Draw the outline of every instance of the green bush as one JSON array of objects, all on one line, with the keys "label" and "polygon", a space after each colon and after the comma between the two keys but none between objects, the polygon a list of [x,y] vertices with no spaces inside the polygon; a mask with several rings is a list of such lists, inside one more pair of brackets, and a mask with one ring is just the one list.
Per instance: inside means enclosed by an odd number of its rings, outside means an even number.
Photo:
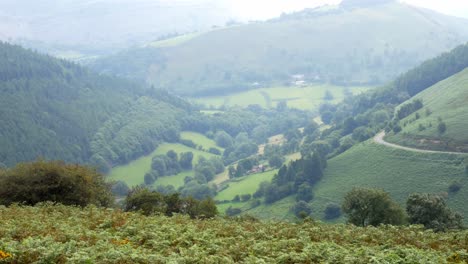
[{"label": "green bush", "polygon": [[463,226],[462,222],[464,218],[460,214],[451,210],[446,204],[445,200],[442,196],[433,194],[411,194],[407,201],[407,208],[406,208],[409,218],[410,224],[422,224],[425,228],[432,229],[436,231],[445,231],[451,229],[461,229]]},{"label": "green bush", "polygon": [[398,204],[393,201],[388,193],[382,190],[362,188],[355,188],[348,192],[345,196],[342,208],[348,217],[348,222],[358,226],[366,226],[370,225],[375,226],[382,224],[400,225],[405,222],[405,216],[404,212]]},{"label": "green bush", "polygon": [[335,219],[341,216],[341,209],[339,205],[334,203],[331,203],[327,205],[324,211],[325,215],[325,219],[328,220]]},{"label": "green bush", "polygon": [[104,176],[93,169],[89,167],[73,164],[67,164],[62,161],[50,161],[38,160],[38,161],[27,163],[19,163],[13,168],[4,170],[0,172],[0,204],[7,205],[14,203],[22,203],[26,205],[34,205],[40,202],[50,201],[67,205],[72,205],[85,206],[89,204],[94,204],[98,206],[111,206],[114,200],[111,190],[111,186],[105,182]]}]

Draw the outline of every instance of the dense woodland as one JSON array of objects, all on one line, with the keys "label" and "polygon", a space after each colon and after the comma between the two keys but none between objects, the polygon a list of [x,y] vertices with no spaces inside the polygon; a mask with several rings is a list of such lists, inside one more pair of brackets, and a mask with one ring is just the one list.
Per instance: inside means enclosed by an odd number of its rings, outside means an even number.
[{"label": "dense woodland", "polygon": [[[38,157],[93,164],[105,172],[112,166],[125,163],[135,158],[153,151],[162,142],[180,142],[179,133],[184,130],[213,134],[224,130],[231,138],[241,133],[247,133],[257,143],[263,142],[268,137],[291,127],[300,127],[305,125],[309,117],[309,113],[285,108],[266,110],[255,106],[245,109],[234,109],[216,114],[212,116],[201,114],[198,110],[181,99],[166,92],[116,78],[99,75],[75,64],[43,55],[9,44],[1,43],[2,66],[0,64],[2,91],[2,108],[1,117],[4,123],[1,129],[1,139],[0,162],[8,166],[20,161],[34,160]],[[231,162],[243,155],[232,149]]]}]

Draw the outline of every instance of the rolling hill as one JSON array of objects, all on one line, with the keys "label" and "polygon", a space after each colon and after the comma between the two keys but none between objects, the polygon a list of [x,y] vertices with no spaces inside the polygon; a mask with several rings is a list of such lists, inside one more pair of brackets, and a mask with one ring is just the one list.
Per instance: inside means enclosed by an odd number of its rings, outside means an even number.
[{"label": "rolling hill", "polygon": [[0,130],[0,163],[10,166],[20,161],[26,161],[42,157],[48,159],[59,159],[71,162],[84,162],[106,167],[121,163],[152,151],[160,141],[170,141],[179,127],[178,119],[189,111],[189,105],[179,99],[161,91],[151,90],[121,79],[101,76],[75,64],[36,53],[10,44],[0,43],[0,119],[2,123]]},{"label": "rolling hill", "polygon": [[224,25],[231,17],[229,10],[217,1],[203,0],[196,3],[182,0],[167,1],[163,0],[86,0],[82,1],[66,0],[57,1],[51,0],[36,1],[22,0],[2,0],[0,4],[0,40],[13,42],[49,53],[54,55],[72,59],[80,59],[105,54],[110,54],[116,51],[171,35],[209,29],[215,25]]},{"label": "rolling hill", "polygon": [[[466,104],[468,100],[468,68],[461,72],[441,81],[418,94],[400,106],[400,108],[416,100],[421,100],[423,104],[422,108],[400,121],[402,131],[396,135],[392,133],[387,139],[392,142],[410,146],[428,149],[445,150],[468,152],[468,136],[466,132],[468,125],[468,110]],[[447,130],[442,133],[438,130],[441,123],[445,124]]]},{"label": "rolling hill", "polygon": [[302,11],[265,22],[254,23],[215,30],[193,36],[166,46],[150,46],[129,50],[97,61],[91,65],[96,70],[145,81],[157,87],[163,87],[184,95],[217,95],[254,88],[288,84],[298,81],[328,83],[343,85],[380,84],[390,80],[425,60],[468,40],[468,21],[393,1],[380,1],[376,4],[370,4],[365,1],[351,1],[352,3],[339,6],[330,6]]}]

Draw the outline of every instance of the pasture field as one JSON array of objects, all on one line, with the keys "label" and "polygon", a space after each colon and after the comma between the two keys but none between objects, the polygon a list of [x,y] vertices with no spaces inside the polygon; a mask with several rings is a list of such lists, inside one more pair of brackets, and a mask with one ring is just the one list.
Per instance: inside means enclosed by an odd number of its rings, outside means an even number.
[{"label": "pasture field", "polygon": [[[403,105],[418,99],[422,100],[424,107],[417,112],[420,117],[416,119],[416,113],[400,121],[403,130],[395,136],[391,134],[386,138],[390,142],[410,146],[431,149],[442,150],[446,149],[456,151],[468,152],[468,135],[467,131],[468,125],[468,69],[448,78],[425,90],[409,100],[401,105]],[[438,130],[439,118],[446,124],[446,132],[441,135]]]},{"label": "pasture field", "polygon": [[[183,152],[192,152],[194,156],[193,162],[195,165],[200,155],[206,158],[215,157],[213,154],[191,148],[181,144],[163,143],[157,149],[147,156],[141,157],[125,165],[114,167],[108,175],[108,180],[120,180],[126,182],[130,186],[135,186],[144,182],[144,175],[150,171],[152,159],[155,155],[165,155],[169,150],[173,150],[179,154]],[[174,176],[168,176],[157,180],[156,184],[160,183],[165,185],[169,182],[176,187],[176,186],[180,186],[180,182],[181,178],[183,183],[184,176],[188,176],[188,172],[183,172]],[[176,178],[170,179],[172,177]]]},{"label": "pasture field", "polygon": [[181,138],[184,139],[193,141],[196,144],[203,147],[204,150],[208,150],[211,148],[215,148],[221,151],[221,153],[224,149],[216,145],[215,141],[206,137],[205,135],[199,133],[187,131],[185,131],[181,133]]},{"label": "pasture field", "polygon": [[467,251],[468,239],[467,231],[440,233],[425,231],[420,227],[399,227],[387,226],[363,228],[340,224],[333,225],[312,221],[292,223],[271,221],[267,222],[217,217],[213,219],[191,219],[187,216],[177,215],[173,217],[159,216],[144,216],[138,213],[128,213],[115,209],[98,208],[90,206],[84,208],[47,204],[41,204],[34,207],[18,206],[0,207],[0,233],[2,237],[0,245],[0,263],[119,263],[124,264],[137,263],[349,263],[353,264],[364,263],[465,263],[468,259]]},{"label": "pasture field", "polygon": [[273,170],[261,173],[249,175],[228,181],[229,187],[222,191],[217,194],[214,199],[217,200],[231,200],[237,195],[249,194],[253,194],[258,188],[261,182],[266,181],[270,181],[273,177],[277,170]]},{"label": "pasture field", "polygon": [[[376,144],[371,141],[367,141],[358,145],[329,161],[323,179],[316,184],[314,188],[315,197],[310,204],[313,209],[312,217],[323,219],[323,212],[327,204],[331,202],[341,204],[344,195],[354,187],[363,187],[380,188],[390,193],[392,197],[403,206],[408,196],[412,193],[418,192],[423,193],[441,193],[447,196],[448,205],[468,217],[468,208],[465,203],[468,199],[468,176],[465,172],[463,159],[468,157],[444,154],[428,154],[395,149]],[[458,180],[462,185],[461,190],[456,193],[448,193],[449,185]]]},{"label": "pasture field", "polygon": [[345,98],[345,91],[348,91],[353,94],[357,94],[370,89],[370,87],[348,87],[348,88],[337,86],[317,84],[305,87],[284,87],[262,88],[223,96],[201,97],[191,99],[195,102],[210,107],[218,108],[224,106],[228,107],[233,106],[239,106],[244,107],[256,104],[266,108],[276,107],[277,103],[281,101],[285,101],[289,107],[306,110],[311,110],[316,108],[321,104],[325,102],[324,97],[326,92],[328,91],[332,94],[334,99],[328,102],[337,103],[341,101]]}]

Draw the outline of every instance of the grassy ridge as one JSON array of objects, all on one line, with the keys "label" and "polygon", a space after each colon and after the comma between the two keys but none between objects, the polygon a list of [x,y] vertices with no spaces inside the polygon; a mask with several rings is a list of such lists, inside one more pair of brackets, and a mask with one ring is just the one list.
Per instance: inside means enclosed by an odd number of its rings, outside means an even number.
[{"label": "grassy ridge", "polygon": [[[416,99],[421,99],[425,107],[417,112],[420,116],[419,120],[415,120],[415,113],[401,121],[402,124],[408,123],[399,134],[388,137],[388,141],[414,146],[418,146],[430,148],[441,148],[447,143],[459,148],[464,145],[468,145],[468,135],[467,131],[468,123],[468,106],[466,102],[468,101],[468,69],[465,70],[425,90],[406,102],[401,105],[403,105]],[[447,125],[447,130],[441,137],[438,130],[439,117]],[[430,110],[431,114],[427,116],[426,109]],[[421,143],[420,139],[427,139]],[[420,129],[422,125],[424,129]]]},{"label": "grassy ridge", "polygon": [[224,106],[228,107],[233,106],[245,106],[257,104],[265,108],[275,107],[281,101],[286,101],[288,106],[294,108],[306,110],[314,109],[324,102],[324,96],[328,90],[334,98],[330,103],[337,103],[341,101],[345,98],[345,91],[348,91],[353,94],[358,94],[371,88],[367,87],[344,87],[329,85],[323,85],[317,84],[304,87],[283,87],[263,88],[231,94],[226,96],[211,96],[195,98],[193,100],[197,103],[202,104],[208,107],[214,107],[218,108]]},{"label": "grassy ridge", "polygon": [[390,193],[392,197],[402,204],[404,204],[409,194],[416,192],[433,193],[446,193],[450,184],[455,181],[459,181],[463,184],[461,190],[457,193],[448,195],[448,203],[450,207],[461,212],[464,216],[468,218],[468,209],[465,203],[468,199],[468,177],[464,172],[463,157],[444,154],[427,154],[394,149],[368,141],[358,145],[329,161],[324,177],[314,188],[315,197],[311,204],[313,208],[313,216],[319,218],[323,217],[323,211],[329,202],[341,204],[344,195],[354,187],[369,187],[382,188]]},{"label": "grassy ridge", "polygon": [[[183,215],[170,218],[161,216],[146,217],[136,213],[126,213],[116,210],[91,207],[81,208],[47,204],[34,207],[0,207],[0,234],[2,238],[0,242],[0,262],[7,263],[193,263],[380,263],[442,263],[467,261],[468,237],[467,231],[456,233],[435,233],[415,227],[393,227],[389,226],[362,228],[345,225],[329,225],[311,222],[296,224],[281,222],[259,222],[216,218],[211,220],[191,220]],[[30,219],[41,219],[36,221]]]}]

